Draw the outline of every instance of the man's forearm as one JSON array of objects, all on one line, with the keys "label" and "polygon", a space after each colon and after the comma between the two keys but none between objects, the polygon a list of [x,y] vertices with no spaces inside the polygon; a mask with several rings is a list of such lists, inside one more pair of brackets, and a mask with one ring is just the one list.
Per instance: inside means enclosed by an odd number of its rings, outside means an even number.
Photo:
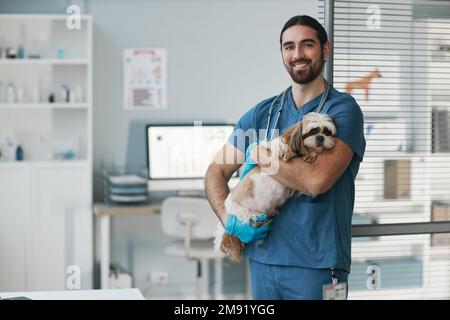
[{"label": "man's forearm", "polygon": [[344,172],[347,167],[353,158],[354,152],[352,148],[343,141],[336,139],[336,144],[332,151],[326,151],[317,156],[317,159],[311,163],[306,162],[300,157],[295,157],[286,162],[273,156],[270,151],[261,146],[251,151],[251,159],[257,163],[262,169],[266,173],[272,176],[282,184],[293,189],[316,196],[329,190]]},{"label": "man's forearm", "polygon": [[308,163],[299,157],[295,157],[288,161],[284,161],[271,153],[270,149],[266,149],[265,147],[260,146],[251,151],[251,159],[259,165],[264,173],[270,175],[283,185],[295,190],[305,193],[317,195],[315,186],[314,171],[313,164]]},{"label": "man's forearm", "polygon": [[[306,162],[300,157],[295,157],[287,162],[279,159],[272,159],[268,162],[275,161],[279,161],[279,168],[271,174],[275,179],[284,185],[296,190],[316,196],[329,190],[343,173],[353,157],[353,150],[343,143],[338,141],[334,151],[330,152],[324,152],[318,156],[314,162],[310,163]],[[339,148],[339,156],[334,155]],[[267,171],[267,169],[262,170]]]},{"label": "man's forearm", "polygon": [[224,204],[225,200],[230,192],[228,185],[228,180],[217,170],[209,168],[205,178],[205,189],[207,198],[212,208],[217,216],[223,225],[226,218],[226,213]]},{"label": "man's forearm", "polygon": [[287,162],[279,159],[279,167],[277,171],[272,176],[278,181],[282,184],[290,188],[306,193],[310,194],[317,195],[317,191],[314,182],[315,182],[312,169],[313,164],[310,164],[304,161],[300,158],[294,158]]}]

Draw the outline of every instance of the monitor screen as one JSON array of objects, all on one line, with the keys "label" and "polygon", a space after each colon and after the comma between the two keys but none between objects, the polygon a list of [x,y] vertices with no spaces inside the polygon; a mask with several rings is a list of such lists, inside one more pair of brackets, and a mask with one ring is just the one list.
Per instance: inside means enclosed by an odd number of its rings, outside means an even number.
[{"label": "monitor screen", "polygon": [[213,158],[226,142],[233,130],[234,125],[224,124],[207,125],[203,124],[202,126],[186,125],[151,125],[147,126],[147,155],[149,179],[182,179],[203,178],[207,169]]}]

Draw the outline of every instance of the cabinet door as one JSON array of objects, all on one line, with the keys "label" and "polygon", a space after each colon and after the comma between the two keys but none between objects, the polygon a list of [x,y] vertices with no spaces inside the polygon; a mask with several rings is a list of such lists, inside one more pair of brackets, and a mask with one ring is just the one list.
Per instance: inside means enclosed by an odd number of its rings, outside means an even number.
[{"label": "cabinet door", "polygon": [[30,236],[31,212],[31,202],[30,169],[18,164],[1,164],[0,167],[0,291],[24,291],[28,289],[27,282],[28,276],[27,271]]},{"label": "cabinet door", "polygon": [[32,256],[33,266],[31,283],[33,290],[62,290],[66,289],[67,268],[74,265],[79,267],[81,279],[81,288],[88,288],[92,285],[88,283],[92,274],[92,234],[91,191],[89,172],[87,165],[65,167],[53,167],[37,166],[34,171],[34,176],[36,195],[35,199],[36,203],[33,230]]}]

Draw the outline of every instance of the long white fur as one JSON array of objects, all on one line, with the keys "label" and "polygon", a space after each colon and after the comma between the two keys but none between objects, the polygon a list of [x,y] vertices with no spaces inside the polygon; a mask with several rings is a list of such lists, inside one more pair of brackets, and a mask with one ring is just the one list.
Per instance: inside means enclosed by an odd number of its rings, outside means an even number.
[{"label": "long white fur", "polygon": [[[245,224],[249,224],[253,221],[256,221],[257,215],[267,212],[275,207],[280,207],[287,199],[290,195],[290,189],[279,182],[269,175],[262,172],[253,174],[247,178],[252,179],[255,187],[253,198],[246,199],[243,205],[246,207],[242,207],[234,203],[231,199],[231,192],[227,197],[224,204],[227,215],[236,215],[238,219]],[[281,152],[286,150],[290,147],[282,141],[281,137],[278,137],[269,142],[265,141],[261,142],[260,145],[269,149],[270,149],[273,155],[279,157]],[[215,240],[214,241],[214,246],[216,250],[220,250],[220,245],[225,231],[221,223],[219,222],[217,227]]]},{"label": "long white fur", "polygon": [[[259,172],[245,178],[253,179],[255,189],[253,198],[247,199],[244,201],[245,208],[234,203],[231,199],[231,192],[225,200],[225,208],[227,215],[236,215],[239,220],[246,224],[250,224],[252,221],[256,221],[257,215],[268,212],[275,207],[281,207],[291,194],[291,190],[264,172]],[[336,128],[331,118],[326,114],[311,112],[304,116],[302,122],[306,124],[302,129],[302,134],[305,134],[315,127],[324,126],[331,130],[333,137],[336,133]],[[281,154],[285,154],[289,147],[280,136],[270,141],[264,141],[259,144],[271,150],[271,154],[279,158]],[[220,250],[220,247],[225,230],[219,221],[214,242],[216,250]],[[335,140],[324,136],[324,148],[329,149],[334,148]],[[315,135],[307,138],[303,141],[305,145],[310,148],[315,148]]]}]

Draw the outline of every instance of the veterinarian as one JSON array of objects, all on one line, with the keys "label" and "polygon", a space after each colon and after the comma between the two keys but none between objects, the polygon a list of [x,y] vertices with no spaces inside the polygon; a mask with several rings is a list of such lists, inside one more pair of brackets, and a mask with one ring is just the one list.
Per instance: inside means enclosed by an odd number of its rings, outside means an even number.
[{"label": "veterinarian", "polygon": [[[229,140],[220,153],[226,161],[212,163],[207,170],[205,185],[209,202],[228,233],[235,235],[246,244],[244,254],[249,259],[253,299],[322,299],[326,294],[337,295],[341,298],[347,298],[346,284],[350,270],[351,258],[351,224],[355,195],[355,179],[365,152],[365,140],[363,130],[363,116],[359,106],[350,94],[339,92],[325,81],[322,74],[330,49],[326,31],[318,21],[310,16],[294,16],[286,22],[280,33],[280,48],[283,63],[292,80],[291,86],[284,92],[259,103],[242,116]],[[264,170],[274,161],[280,161],[279,168],[272,177],[290,188],[315,196],[304,195],[290,198],[281,209],[279,215],[268,226],[258,227],[243,224],[238,220],[226,217],[224,202],[230,191],[227,182],[245,161],[244,174],[252,168],[250,160],[255,161]],[[287,128],[301,120],[304,115],[312,111],[328,113],[334,121],[337,129],[335,149],[320,154],[314,163],[310,164],[297,157],[287,162],[271,157],[270,152],[257,145],[251,150],[247,149],[252,142],[270,139],[278,130],[280,134]],[[256,245],[255,240],[264,239],[262,245]],[[242,139],[242,132],[251,139]],[[248,132],[256,132],[254,137]],[[249,157],[245,157],[246,150]]]}]

